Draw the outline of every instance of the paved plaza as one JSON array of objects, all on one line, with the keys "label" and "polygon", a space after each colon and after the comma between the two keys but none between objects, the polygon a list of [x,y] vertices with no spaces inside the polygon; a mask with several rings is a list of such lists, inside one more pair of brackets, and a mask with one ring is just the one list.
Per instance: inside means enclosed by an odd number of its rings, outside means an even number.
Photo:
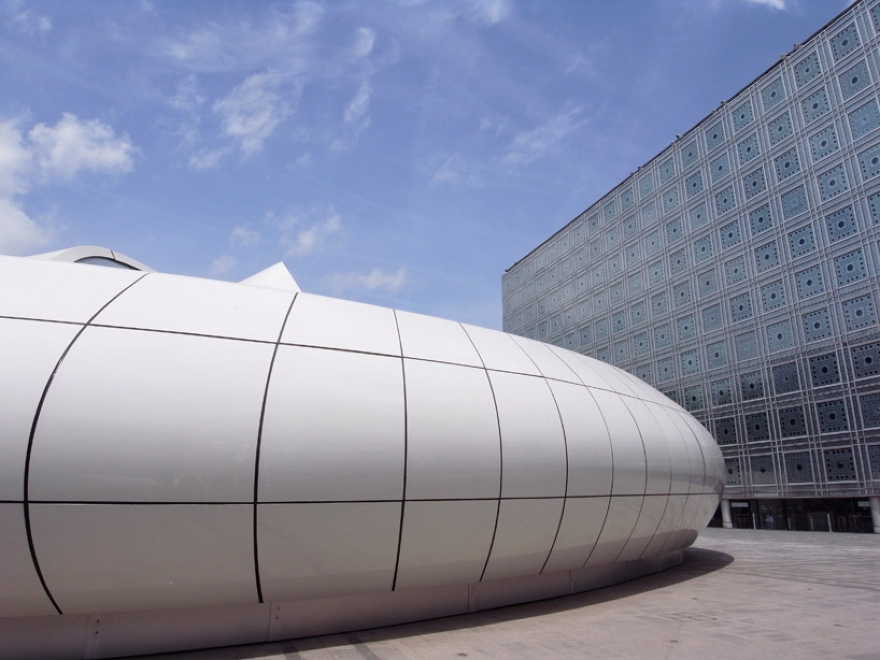
[{"label": "paved plaza", "polygon": [[707,529],[686,553],[684,564],[669,571],[605,589],[530,604],[386,628],[273,643],[150,656],[162,660],[294,660],[509,659],[594,658],[723,660],[762,658],[880,660],[880,535]]}]

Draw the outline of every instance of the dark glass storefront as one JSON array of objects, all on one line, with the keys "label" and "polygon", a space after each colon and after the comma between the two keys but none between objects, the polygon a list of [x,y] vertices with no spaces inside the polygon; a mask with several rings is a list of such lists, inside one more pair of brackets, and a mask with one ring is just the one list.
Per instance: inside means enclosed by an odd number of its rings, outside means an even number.
[{"label": "dark glass storefront", "polygon": [[[739,529],[753,529],[803,531],[822,531],[860,533],[874,533],[868,497],[858,498],[740,500],[730,499],[732,526]],[[711,522],[711,526],[722,527],[720,507]]]}]

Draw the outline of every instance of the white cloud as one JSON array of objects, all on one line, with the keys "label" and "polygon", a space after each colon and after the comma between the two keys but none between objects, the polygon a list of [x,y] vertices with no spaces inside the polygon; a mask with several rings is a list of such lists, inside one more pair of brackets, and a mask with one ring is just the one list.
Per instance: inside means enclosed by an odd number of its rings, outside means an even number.
[{"label": "white cloud", "polygon": [[62,118],[53,128],[41,123],[31,129],[28,136],[31,143],[37,167],[45,178],[71,179],[82,170],[116,172],[129,172],[133,167],[132,155],[137,151],[126,136],[118,137],[110,126],[98,120],[82,121],[72,114],[65,112]]},{"label": "white cloud", "polygon": [[221,255],[213,260],[209,269],[209,274],[213,277],[219,277],[231,271],[237,265],[237,260],[232,255]]},{"label": "white cloud", "polygon": [[236,226],[231,233],[229,241],[231,245],[241,247],[250,247],[258,244],[260,240],[260,233],[258,230],[245,226]]},{"label": "white cloud", "polygon": [[744,0],[751,4],[763,5],[773,9],[780,10],[786,9],[786,0]]},{"label": "white cloud", "polygon": [[29,217],[10,199],[0,198],[0,254],[23,254],[32,253],[50,242],[54,232],[49,228],[40,225]]},{"label": "white cloud", "polygon": [[330,289],[337,294],[348,291],[357,290],[366,290],[371,291],[382,290],[390,292],[398,292],[405,284],[407,279],[405,267],[392,272],[379,268],[374,268],[367,273],[348,272],[344,273],[334,273],[328,276],[327,283]]},{"label": "white cloud", "polygon": [[342,231],[342,225],[341,218],[333,209],[329,209],[324,217],[312,222],[305,222],[299,216],[292,214],[280,217],[270,213],[267,217],[267,221],[277,229],[279,236],[278,241],[284,250],[284,255],[302,257],[313,253],[331,237]]},{"label": "white cloud", "polygon": [[192,169],[199,170],[213,169],[218,166],[220,162],[231,150],[227,148],[219,148],[211,150],[204,150],[190,157],[189,165]]},{"label": "white cloud", "polygon": [[260,150],[266,140],[276,128],[291,112],[287,103],[278,93],[283,79],[280,74],[269,71],[252,75],[227,96],[214,104],[213,110],[221,116],[225,135],[239,142],[241,148],[245,155],[250,155]]},{"label": "white cloud", "polygon": [[[13,28],[30,36],[41,36],[51,31],[52,27],[51,19],[47,16],[28,10],[14,12],[10,17],[9,22]],[[13,3],[13,8],[17,3]]]},{"label": "white cloud", "polygon": [[357,122],[365,116],[369,109],[371,93],[371,87],[368,81],[363,81],[358,90],[346,108],[344,115],[344,123],[349,124]]},{"label": "white cloud", "polygon": [[554,150],[562,141],[581,127],[586,121],[579,118],[582,113],[582,108],[572,108],[555,116],[542,125],[532,130],[521,133],[513,139],[503,160],[507,163],[516,164],[524,164],[535,160]]},{"label": "white cloud", "polygon": [[53,128],[41,123],[35,126],[25,135],[21,127],[22,119],[0,120],[0,253],[20,254],[34,251],[48,243],[54,235],[54,230],[44,222],[38,222],[28,216],[17,198],[26,195],[34,185],[55,180],[69,180],[81,171],[126,172],[133,168],[132,155],[137,151],[126,136],[118,137],[111,127],[97,120],[83,121],[71,114],[65,114]]},{"label": "white cloud", "polygon": [[474,170],[470,168],[463,158],[457,154],[453,154],[446,157],[436,170],[431,180],[433,184],[449,183],[452,184],[461,184],[475,186],[479,186],[481,182],[480,178]]},{"label": "white cloud", "polygon": [[355,57],[359,59],[366,57],[372,52],[375,42],[376,35],[374,30],[368,27],[360,27],[357,31],[354,51]]},{"label": "white cloud", "polygon": [[466,0],[471,17],[477,22],[489,26],[493,25],[507,18],[511,12],[510,0]]}]

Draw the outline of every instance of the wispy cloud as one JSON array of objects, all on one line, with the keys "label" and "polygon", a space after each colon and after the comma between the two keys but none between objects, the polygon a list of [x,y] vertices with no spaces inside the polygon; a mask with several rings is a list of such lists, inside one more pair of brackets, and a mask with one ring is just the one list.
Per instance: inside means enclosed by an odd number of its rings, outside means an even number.
[{"label": "wispy cloud", "polygon": [[7,22],[10,27],[19,32],[32,36],[43,36],[52,30],[52,21],[48,16],[35,12],[29,9],[22,9],[20,3],[16,2],[9,2],[6,7],[8,14]]},{"label": "wispy cloud", "polygon": [[371,87],[369,81],[363,81],[359,87],[355,95],[346,108],[344,115],[344,123],[348,125],[358,123],[365,119],[365,116],[369,109],[371,93]]},{"label": "wispy cloud", "polygon": [[357,29],[354,50],[355,57],[360,59],[366,57],[372,52],[376,38],[376,33],[372,28],[366,27],[361,27]]},{"label": "wispy cloud", "polygon": [[533,161],[556,149],[561,144],[563,140],[582,127],[587,121],[582,118],[583,110],[579,106],[559,113],[537,128],[523,132],[514,137],[509,146],[503,161],[510,164],[525,164]]},{"label": "wispy cloud", "polygon": [[23,119],[8,119],[0,121],[0,253],[22,253],[44,246],[55,233],[47,224],[35,221],[25,212],[20,198],[26,195],[34,185],[56,181],[67,181],[83,171],[117,173],[130,171],[133,167],[133,156],[137,150],[126,136],[117,136],[110,126],[97,120],[84,121],[72,114],[65,113],[56,125],[37,124],[26,133],[21,126]]},{"label": "wispy cloud", "polygon": [[70,179],[83,170],[114,172],[129,172],[133,167],[133,156],[136,150],[127,136],[117,136],[110,126],[98,120],[82,121],[73,114],[65,113],[60,121],[52,128],[41,123],[31,129],[28,136],[33,149],[36,164],[43,176],[47,178]]},{"label": "wispy cloud", "polygon": [[335,210],[331,208],[320,214],[310,213],[304,217],[293,213],[280,216],[270,212],[267,216],[267,223],[274,229],[278,236],[277,240],[286,257],[302,257],[310,255],[326,244],[329,239],[343,230],[341,218]]},{"label": "wispy cloud", "polygon": [[787,0],[744,0],[750,4],[762,5],[776,10],[782,10],[786,9]]},{"label": "wispy cloud", "polygon": [[489,26],[493,25],[507,18],[511,12],[511,5],[509,0],[465,0],[468,7],[468,12],[472,19],[479,23]]},{"label": "wispy cloud", "polygon": [[407,281],[406,268],[400,268],[395,271],[389,271],[377,267],[366,273],[350,272],[339,272],[330,274],[326,279],[327,286],[334,294],[339,295],[344,293],[362,291],[377,291],[396,292],[400,291]]},{"label": "wispy cloud", "polygon": [[475,186],[481,185],[481,179],[473,167],[469,165],[461,155],[457,154],[452,154],[445,157],[435,171],[431,180],[432,184],[441,184],[445,183],[452,184]]},{"label": "wispy cloud", "polygon": [[284,78],[275,72],[269,71],[251,76],[224,98],[214,103],[213,109],[222,119],[224,134],[238,142],[244,155],[250,155],[260,150],[264,142],[281,122],[291,113],[290,105],[278,92]]},{"label": "wispy cloud", "polygon": [[221,255],[213,260],[209,269],[209,275],[213,277],[220,277],[230,272],[237,264],[237,260],[234,256],[228,255]]},{"label": "wispy cloud", "polygon": [[231,233],[229,241],[231,245],[238,247],[251,247],[257,245],[260,241],[261,235],[259,231],[251,227],[245,226],[236,226]]}]

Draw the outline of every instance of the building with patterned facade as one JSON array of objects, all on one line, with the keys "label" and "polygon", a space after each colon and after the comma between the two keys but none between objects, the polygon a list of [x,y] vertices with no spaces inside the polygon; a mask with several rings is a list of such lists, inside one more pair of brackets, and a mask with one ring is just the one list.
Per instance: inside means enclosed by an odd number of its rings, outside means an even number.
[{"label": "building with patterned facade", "polygon": [[726,465],[726,494],[720,511],[727,526],[807,530],[880,531],[880,120],[880,1],[859,0],[787,55],[509,269],[503,276],[503,329],[591,355],[634,373],[692,412],[720,442]]}]

